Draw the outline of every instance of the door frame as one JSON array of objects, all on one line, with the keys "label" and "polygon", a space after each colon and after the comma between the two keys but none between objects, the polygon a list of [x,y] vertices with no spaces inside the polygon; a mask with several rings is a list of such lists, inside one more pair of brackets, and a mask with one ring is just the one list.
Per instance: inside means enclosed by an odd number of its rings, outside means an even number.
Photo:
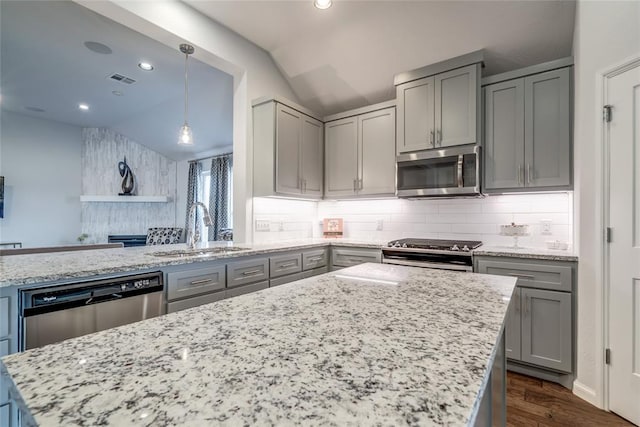
[{"label": "door frame", "polygon": [[608,79],[640,66],[640,56],[633,56],[597,74],[596,107],[598,113],[597,130],[600,137],[599,151],[601,162],[597,171],[602,196],[600,201],[598,225],[602,231],[599,235],[599,248],[601,261],[596,267],[597,277],[601,278],[602,287],[598,296],[600,303],[595,306],[600,307],[601,312],[596,314],[601,321],[602,327],[602,332],[598,338],[598,346],[601,356],[596,359],[598,365],[597,370],[601,372],[602,390],[602,409],[609,411],[610,385],[610,375],[609,368],[604,359],[605,352],[610,344],[610,312],[609,308],[611,285],[609,280],[610,276],[610,265],[609,246],[606,240],[606,228],[610,225],[609,221],[610,195],[609,187],[610,183],[610,161],[609,154],[610,144],[608,128],[602,117],[603,111],[603,106],[607,105],[608,97]]}]

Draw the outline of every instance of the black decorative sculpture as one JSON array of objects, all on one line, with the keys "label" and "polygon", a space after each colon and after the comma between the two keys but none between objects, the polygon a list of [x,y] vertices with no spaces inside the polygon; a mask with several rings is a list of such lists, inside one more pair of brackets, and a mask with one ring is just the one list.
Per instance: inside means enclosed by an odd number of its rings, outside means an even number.
[{"label": "black decorative sculpture", "polygon": [[128,196],[133,195],[132,193],[134,189],[135,183],[133,172],[126,162],[126,155],[123,161],[118,163],[119,172],[122,178],[121,189],[122,187],[122,193],[119,193],[119,195],[124,196]]}]

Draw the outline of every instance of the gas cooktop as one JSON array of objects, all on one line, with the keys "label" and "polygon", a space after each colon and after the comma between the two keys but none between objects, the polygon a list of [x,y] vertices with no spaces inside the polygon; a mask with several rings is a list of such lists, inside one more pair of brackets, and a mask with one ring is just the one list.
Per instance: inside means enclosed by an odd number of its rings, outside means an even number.
[{"label": "gas cooktop", "polygon": [[483,242],[477,241],[449,240],[433,239],[425,239],[407,238],[392,241],[387,244],[388,248],[416,249],[421,250],[455,251],[468,252],[481,246]]}]

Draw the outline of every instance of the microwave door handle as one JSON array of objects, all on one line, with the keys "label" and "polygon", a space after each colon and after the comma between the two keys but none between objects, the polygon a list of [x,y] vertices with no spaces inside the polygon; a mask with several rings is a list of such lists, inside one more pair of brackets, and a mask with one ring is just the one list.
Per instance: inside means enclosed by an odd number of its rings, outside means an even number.
[{"label": "microwave door handle", "polygon": [[463,176],[463,155],[458,155],[457,168],[457,184],[459,188],[460,188],[464,187]]}]

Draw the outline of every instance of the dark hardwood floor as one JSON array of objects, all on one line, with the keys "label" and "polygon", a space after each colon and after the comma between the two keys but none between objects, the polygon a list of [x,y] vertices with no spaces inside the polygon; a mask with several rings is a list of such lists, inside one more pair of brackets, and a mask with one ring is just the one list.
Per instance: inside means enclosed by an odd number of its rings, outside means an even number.
[{"label": "dark hardwood floor", "polygon": [[612,413],[600,410],[576,396],[569,390],[557,384],[511,372],[507,372],[507,426],[526,426],[539,427],[562,426],[632,426],[634,425]]}]

